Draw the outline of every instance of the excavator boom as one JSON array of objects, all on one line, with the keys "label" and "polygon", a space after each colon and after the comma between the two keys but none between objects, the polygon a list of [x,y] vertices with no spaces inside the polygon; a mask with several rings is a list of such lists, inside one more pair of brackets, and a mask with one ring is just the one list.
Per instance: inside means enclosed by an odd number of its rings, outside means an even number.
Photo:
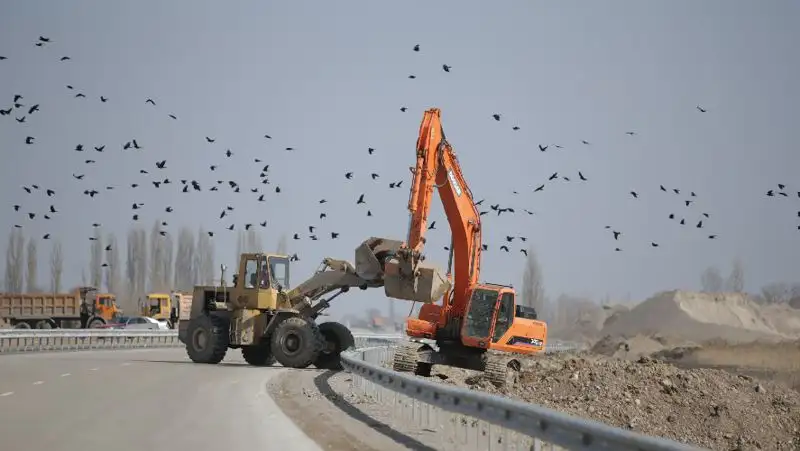
[{"label": "excavator boom", "polygon": [[463,314],[470,287],[477,282],[480,272],[481,232],[480,217],[471,192],[463,176],[459,162],[453,149],[447,141],[442,128],[440,109],[432,108],[425,112],[420,128],[416,152],[416,164],[412,171],[414,177],[411,187],[408,207],[410,215],[409,229],[407,242],[396,253],[393,259],[386,263],[386,274],[397,274],[401,283],[391,285],[387,279],[386,290],[387,296],[401,299],[418,300],[412,287],[425,283],[433,276],[428,266],[421,263],[428,217],[432,203],[434,187],[438,190],[452,234],[451,261],[455,262],[452,296],[458,301],[451,306],[453,315]]}]

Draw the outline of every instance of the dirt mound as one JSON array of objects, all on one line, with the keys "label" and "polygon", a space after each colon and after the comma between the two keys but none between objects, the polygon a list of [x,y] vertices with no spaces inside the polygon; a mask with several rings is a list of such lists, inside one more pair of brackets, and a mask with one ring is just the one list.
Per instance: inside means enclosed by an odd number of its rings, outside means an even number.
[{"label": "dirt mound", "polygon": [[684,368],[712,368],[721,369],[738,374],[742,374],[781,383],[796,390],[800,390],[800,340],[792,342],[770,343],[757,342],[734,345],[717,341],[705,343],[701,346],[667,349],[656,352],[651,356]]},{"label": "dirt mound", "polygon": [[645,357],[631,361],[580,354],[556,354],[527,360],[519,382],[509,389],[499,390],[486,381],[482,375],[465,370],[436,366],[432,377],[446,383],[488,392],[542,405],[572,414],[597,420],[615,426],[631,429],[645,434],[665,437],[716,450],[749,449],[800,450],[800,393],[779,384],[759,381],[751,377],[713,369],[683,369]]},{"label": "dirt mound", "polygon": [[761,312],[763,316],[776,331],[784,335],[795,338],[800,338],[800,310],[796,309],[789,305],[774,304],[761,307]]},{"label": "dirt mound", "polygon": [[664,337],[658,336],[651,337],[639,335],[627,338],[623,337],[616,337],[608,335],[597,341],[590,350],[592,354],[594,354],[623,359],[637,359],[642,356],[647,356],[673,348],[679,345],[686,346],[691,345],[688,343],[677,343]]},{"label": "dirt mound", "polygon": [[620,314],[602,329],[601,334],[615,336],[656,335],[695,342],[701,342],[713,339],[722,339],[729,342],[744,342],[768,339],[780,340],[788,337],[776,330],[772,323],[762,315],[760,307],[748,299],[746,295],[733,293],[714,294],[674,290],[660,293],[628,311]]}]

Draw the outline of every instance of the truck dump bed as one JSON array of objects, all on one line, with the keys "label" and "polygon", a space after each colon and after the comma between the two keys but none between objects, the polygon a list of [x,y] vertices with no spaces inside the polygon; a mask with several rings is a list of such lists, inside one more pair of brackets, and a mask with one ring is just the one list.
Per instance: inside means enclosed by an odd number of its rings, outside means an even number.
[{"label": "truck dump bed", "polygon": [[79,319],[82,300],[77,293],[49,293],[31,294],[5,293],[0,296],[0,319],[33,319],[56,318],[72,318]]}]

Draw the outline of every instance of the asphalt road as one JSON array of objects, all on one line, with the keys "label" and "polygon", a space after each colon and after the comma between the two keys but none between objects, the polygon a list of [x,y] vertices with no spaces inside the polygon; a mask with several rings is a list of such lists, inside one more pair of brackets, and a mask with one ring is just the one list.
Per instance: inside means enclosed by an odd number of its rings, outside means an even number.
[{"label": "asphalt road", "polygon": [[0,356],[0,448],[10,450],[126,451],[161,450],[171,451],[281,449],[296,451],[319,450],[318,446],[306,436],[280,411],[266,391],[267,380],[286,370],[281,368],[258,368],[245,365],[239,351],[231,350],[220,365],[201,365],[190,363],[183,349],[157,349],[89,352],[23,354]]}]

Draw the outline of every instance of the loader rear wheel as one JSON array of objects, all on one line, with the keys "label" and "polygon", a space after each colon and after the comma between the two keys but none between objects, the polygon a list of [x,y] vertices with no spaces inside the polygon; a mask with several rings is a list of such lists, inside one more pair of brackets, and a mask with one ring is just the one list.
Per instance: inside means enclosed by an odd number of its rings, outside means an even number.
[{"label": "loader rear wheel", "polygon": [[193,362],[198,363],[216,364],[222,361],[227,351],[229,340],[228,334],[229,324],[227,320],[218,316],[212,315],[201,315],[191,320],[188,330],[186,345],[187,354]]},{"label": "loader rear wheel", "polygon": [[295,368],[306,368],[317,359],[324,346],[325,341],[317,326],[313,321],[300,317],[288,317],[278,324],[272,334],[271,343],[271,350],[277,361],[286,367]]},{"label": "loader rear wheel", "polygon": [[268,345],[256,345],[252,346],[248,346],[242,347],[242,356],[247,363],[254,366],[271,366],[275,364],[276,360]]},{"label": "loader rear wheel", "polygon": [[325,341],[324,348],[320,353],[314,364],[318,369],[337,370],[344,370],[340,358],[340,354],[344,351],[355,346],[355,341],[352,332],[343,324],[336,322],[326,322],[319,325],[318,328]]}]

